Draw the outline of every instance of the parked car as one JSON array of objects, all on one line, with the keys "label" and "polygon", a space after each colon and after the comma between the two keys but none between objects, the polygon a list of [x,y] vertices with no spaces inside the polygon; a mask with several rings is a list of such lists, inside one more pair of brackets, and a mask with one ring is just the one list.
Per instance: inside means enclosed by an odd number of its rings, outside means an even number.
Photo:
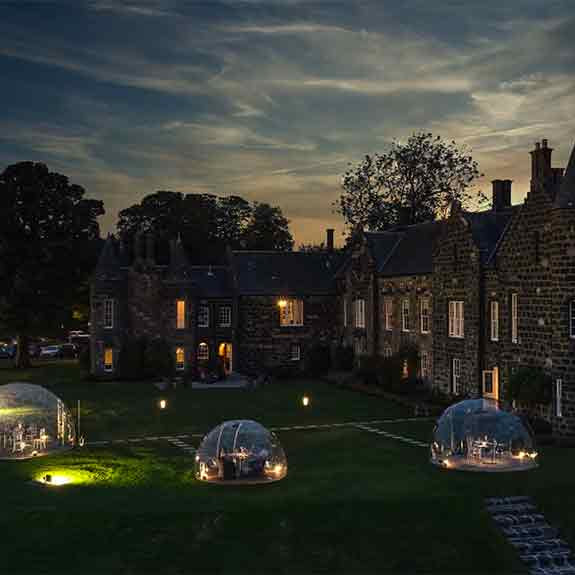
[{"label": "parked car", "polygon": [[62,356],[61,345],[51,345],[47,346],[41,347],[39,355],[39,359],[61,358]]},{"label": "parked car", "polygon": [[60,357],[67,359],[74,359],[78,357],[79,353],[78,348],[75,344],[69,343],[65,343],[60,346]]},{"label": "parked car", "polygon": [[0,345],[0,359],[12,359],[15,357],[16,353],[16,346],[12,345],[8,345],[4,344],[6,345]]}]

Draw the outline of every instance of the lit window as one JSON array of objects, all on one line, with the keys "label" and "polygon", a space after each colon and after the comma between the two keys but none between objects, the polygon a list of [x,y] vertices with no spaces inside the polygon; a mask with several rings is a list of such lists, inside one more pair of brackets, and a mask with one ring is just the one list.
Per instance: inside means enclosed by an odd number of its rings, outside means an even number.
[{"label": "lit window", "polygon": [[106,348],[104,352],[104,371],[109,372],[113,371],[113,365],[114,367],[113,359],[114,361],[113,353],[113,349],[111,348]]},{"label": "lit window", "polygon": [[384,301],[384,315],[385,329],[389,331],[393,329],[392,315],[393,311],[393,300],[390,298],[386,298]]},{"label": "lit window", "polygon": [[570,304],[569,318],[570,332],[570,336],[571,338],[575,338],[575,301],[571,301]]},{"label": "lit window", "polygon": [[208,306],[204,305],[200,305],[198,309],[198,327],[209,327],[209,321],[210,311]]},{"label": "lit window", "polygon": [[490,306],[491,312],[490,316],[491,324],[491,341],[498,341],[499,337],[499,309],[497,301],[492,301]]},{"label": "lit window", "polygon": [[219,327],[230,327],[232,320],[232,308],[228,305],[223,305],[225,306],[220,306],[219,311]]},{"label": "lit window", "polygon": [[290,356],[292,361],[299,361],[301,356],[300,353],[300,345],[296,343],[297,344],[291,344],[290,349]]},{"label": "lit window", "polygon": [[112,329],[114,326],[114,299],[105,299],[104,302],[104,328],[108,329]]},{"label": "lit window", "polygon": [[464,301],[449,301],[449,337],[458,338],[464,338]]},{"label": "lit window", "polygon": [[185,369],[185,352],[183,347],[177,347],[175,351],[175,366],[176,370],[180,371]]},{"label": "lit window", "polygon": [[511,293],[511,337],[512,343],[518,343],[518,293]]},{"label": "lit window", "polygon": [[354,312],[355,328],[365,328],[365,300],[361,299],[356,299],[354,302]]},{"label": "lit window", "polygon": [[429,298],[422,298],[420,306],[420,320],[421,326],[420,324],[421,333],[429,333],[430,329],[430,311]]},{"label": "lit window", "polygon": [[461,365],[461,361],[460,358],[452,358],[452,393],[456,395],[460,393]]},{"label": "lit window", "polygon": [[402,331],[407,332],[409,331],[409,300],[407,299],[403,299],[402,302]]},{"label": "lit window", "polygon": [[431,356],[430,352],[426,350],[422,350],[421,355],[421,378],[429,378],[431,374]]},{"label": "lit window", "polygon": [[405,379],[406,378],[409,376],[409,368],[407,359],[405,359],[403,360],[402,371],[402,375]]},{"label": "lit window", "polygon": [[286,300],[280,300],[280,326],[303,326],[303,300],[299,299],[288,299]]},{"label": "lit window", "polygon": [[209,359],[209,348],[207,343],[203,342],[201,342],[198,346],[197,359],[201,361],[204,361]]},{"label": "lit window", "polygon": [[185,310],[185,300],[177,300],[176,305],[176,329],[185,329],[186,325]]},{"label": "lit window", "polygon": [[562,417],[562,379],[556,379],[555,384],[554,395],[554,399],[555,417]]}]

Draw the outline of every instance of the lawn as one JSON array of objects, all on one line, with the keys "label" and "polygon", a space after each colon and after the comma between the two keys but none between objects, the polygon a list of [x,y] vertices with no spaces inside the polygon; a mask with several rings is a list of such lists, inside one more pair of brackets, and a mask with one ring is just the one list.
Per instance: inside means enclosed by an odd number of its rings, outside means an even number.
[{"label": "lawn", "polygon": [[[68,453],[24,462],[1,462],[0,480],[3,495],[0,519],[0,573],[206,573],[415,572],[451,573],[524,572],[512,548],[505,543],[483,510],[483,497],[494,495],[532,495],[551,521],[562,528],[566,537],[575,544],[574,449],[544,448],[539,470],[507,474],[482,474],[442,471],[429,465],[427,449],[412,446],[348,426],[330,429],[278,431],[289,460],[288,478],[273,485],[234,487],[202,484],[193,478],[193,459],[164,441],[111,447],[88,447]],[[0,368],[0,382],[26,380],[45,384],[70,403],[80,397],[83,407],[83,428],[88,440],[165,432],[204,432],[227,417],[251,417],[268,426],[400,418],[406,412],[382,399],[331,387],[319,382],[288,382],[252,391],[204,391],[179,390],[166,395],[168,406],[164,412],[156,407],[160,394],[148,384],[101,384],[80,382],[75,364],[36,367],[23,374]],[[429,437],[434,423],[428,421],[378,424],[379,428],[419,439]],[[32,484],[29,479],[50,471],[71,473],[79,482],[54,489]],[[313,405],[306,409],[300,405],[303,392],[311,396]],[[197,447],[198,437],[189,441]]]}]

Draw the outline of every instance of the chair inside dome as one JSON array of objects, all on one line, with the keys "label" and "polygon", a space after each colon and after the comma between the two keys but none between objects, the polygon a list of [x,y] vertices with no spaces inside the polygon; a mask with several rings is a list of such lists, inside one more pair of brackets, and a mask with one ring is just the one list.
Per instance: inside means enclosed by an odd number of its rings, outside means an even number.
[{"label": "chair inside dome", "polygon": [[537,466],[537,453],[532,433],[526,424],[516,415],[500,407],[496,402],[482,399],[462,401],[447,408],[439,419],[435,428],[431,448],[431,462],[444,468],[474,471],[511,471],[532,469]]},{"label": "chair inside dome", "polygon": [[13,383],[0,386],[0,459],[27,459],[32,457],[45,455],[74,447],[75,439],[75,434],[73,417],[62,401],[54,394],[41,386],[25,383]]},{"label": "chair inside dome", "polygon": [[196,455],[196,476],[199,480],[216,483],[252,483],[267,483],[283,479],[287,473],[287,460],[284,452],[276,436],[257,422],[249,420],[232,420],[220,424],[204,437]]}]

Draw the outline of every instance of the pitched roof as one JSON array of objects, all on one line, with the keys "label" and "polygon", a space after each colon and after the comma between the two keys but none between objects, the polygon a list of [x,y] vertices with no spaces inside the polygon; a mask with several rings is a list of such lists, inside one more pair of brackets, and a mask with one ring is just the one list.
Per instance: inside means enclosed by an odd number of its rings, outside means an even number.
[{"label": "pitched roof", "polygon": [[462,212],[463,216],[470,226],[473,239],[479,249],[481,262],[484,264],[488,264],[493,261],[493,257],[496,251],[500,241],[512,217],[522,206],[517,205],[505,210],[497,211],[490,210],[479,212]]},{"label": "pitched roof", "polygon": [[396,228],[396,233],[400,236],[399,240],[390,255],[380,273],[383,276],[397,276],[427,274],[432,272],[434,240],[442,229],[443,221],[433,221]]},{"label": "pitched roof", "polygon": [[571,154],[570,159],[562,180],[561,185],[555,199],[554,206],[560,208],[575,207],[575,145]]},{"label": "pitched roof", "polygon": [[235,271],[238,290],[240,295],[255,295],[326,294],[335,292],[335,273],[340,264],[341,256],[333,252],[287,252],[265,251],[233,251],[232,256],[232,266]]},{"label": "pitched roof", "polygon": [[228,297],[233,297],[233,287],[230,273],[227,268],[218,266],[190,266],[187,271],[187,277],[192,283],[194,289],[194,293],[201,297],[211,298]]},{"label": "pitched roof", "polygon": [[382,272],[388,260],[401,239],[403,234],[400,232],[388,231],[384,232],[364,232],[368,248],[375,261],[378,272]]}]

